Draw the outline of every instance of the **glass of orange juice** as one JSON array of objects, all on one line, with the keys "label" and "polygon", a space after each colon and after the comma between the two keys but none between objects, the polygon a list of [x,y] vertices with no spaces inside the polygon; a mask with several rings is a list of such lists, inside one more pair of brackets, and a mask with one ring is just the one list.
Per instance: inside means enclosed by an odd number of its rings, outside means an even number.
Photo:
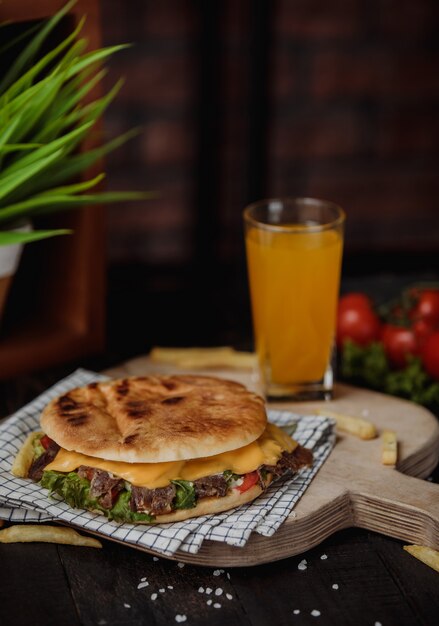
[{"label": "glass of orange juice", "polygon": [[331,398],[333,388],[333,371],[336,312],[340,280],[345,215],[342,209],[331,202],[309,198],[281,198],[261,201],[250,205],[244,210],[245,237],[255,343],[263,388],[267,397],[274,399],[308,399]]}]

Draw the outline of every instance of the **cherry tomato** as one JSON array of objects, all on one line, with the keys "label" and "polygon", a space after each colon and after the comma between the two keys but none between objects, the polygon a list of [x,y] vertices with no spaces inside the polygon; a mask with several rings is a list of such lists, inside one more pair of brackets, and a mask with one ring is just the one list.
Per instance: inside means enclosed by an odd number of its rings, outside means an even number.
[{"label": "cherry tomato", "polygon": [[422,361],[425,369],[429,375],[439,381],[439,331],[436,331],[427,338],[421,354]]},{"label": "cherry tomato", "polygon": [[407,364],[407,355],[416,355],[419,351],[419,347],[413,329],[389,324],[383,326],[381,338],[385,352],[389,360],[395,367],[402,368]]},{"label": "cherry tomato", "polygon": [[253,471],[253,472],[245,474],[243,482],[241,485],[236,487],[240,492],[241,493],[243,493],[249,489],[257,483],[259,479],[259,475],[257,471]]},{"label": "cherry tomato", "polygon": [[43,436],[40,440],[41,445],[43,446],[46,451],[52,442],[52,439],[47,436],[48,435],[43,435]]},{"label": "cherry tomato", "polygon": [[433,326],[439,326],[439,289],[425,289],[419,292],[417,303],[410,313],[411,320],[424,320]]},{"label": "cherry tomato", "polygon": [[419,348],[423,347],[428,337],[435,332],[435,327],[430,324],[427,320],[423,319],[418,319],[412,323],[412,328]]},{"label": "cherry tomato", "polygon": [[[369,298],[363,294],[349,294],[340,299],[337,318],[337,345],[341,346],[347,338],[364,347],[374,341],[379,339],[381,328],[381,323],[378,317],[372,309]],[[361,298],[357,298],[357,296],[365,296]]]},{"label": "cherry tomato", "polygon": [[351,292],[341,297],[339,301],[339,311],[350,309],[357,309],[365,307],[366,308],[372,309],[373,305],[372,301],[366,294],[359,292]]}]

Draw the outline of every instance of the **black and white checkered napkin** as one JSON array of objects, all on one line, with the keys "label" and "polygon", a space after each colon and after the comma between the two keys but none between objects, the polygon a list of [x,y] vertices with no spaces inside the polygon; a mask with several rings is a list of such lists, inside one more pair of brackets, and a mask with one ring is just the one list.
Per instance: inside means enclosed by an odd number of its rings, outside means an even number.
[{"label": "black and white checkered napkin", "polygon": [[303,416],[283,411],[269,411],[269,420],[281,426],[297,422],[294,438],[301,444],[313,450],[315,462],[312,468],[303,470],[295,476],[281,478],[270,485],[266,492],[254,501],[231,511],[209,516],[204,516],[180,522],[147,526],[111,522],[101,515],[73,508],[57,499],[47,497],[49,493],[38,484],[26,479],[15,478],[10,472],[12,463],[27,434],[39,429],[39,419],[41,411],[51,399],[75,387],[105,379],[102,375],[82,370],[78,370],[48,390],[0,424],[0,519],[16,522],[31,522],[60,520],[82,529],[95,531],[107,537],[150,549],[169,556],[179,550],[196,553],[205,539],[222,542],[239,547],[244,546],[253,531],[265,536],[272,536],[288,516],[329,454],[335,442],[334,423],[330,418],[310,415]]}]

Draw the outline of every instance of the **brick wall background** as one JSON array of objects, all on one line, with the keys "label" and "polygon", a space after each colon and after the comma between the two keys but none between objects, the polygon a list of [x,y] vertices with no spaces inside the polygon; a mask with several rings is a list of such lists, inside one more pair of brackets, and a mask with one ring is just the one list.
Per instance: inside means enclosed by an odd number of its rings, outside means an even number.
[{"label": "brick wall background", "polygon": [[155,267],[176,264],[190,268],[202,259],[204,269],[243,263],[241,212],[247,202],[272,195],[309,195],[333,200],[343,206],[348,214],[346,244],[348,261],[384,255],[387,264],[397,266],[403,254],[416,251],[419,256],[439,252],[439,115],[439,4],[434,0],[219,0],[105,0],[102,4],[103,39],[106,45],[130,40],[135,45],[112,61],[108,85],[124,74],[127,84],[106,117],[106,130],[110,136],[134,126],[143,126],[142,134],[108,158],[107,167],[111,188],[152,189],[161,194],[153,201],[109,208],[109,254],[111,263],[143,261]]}]

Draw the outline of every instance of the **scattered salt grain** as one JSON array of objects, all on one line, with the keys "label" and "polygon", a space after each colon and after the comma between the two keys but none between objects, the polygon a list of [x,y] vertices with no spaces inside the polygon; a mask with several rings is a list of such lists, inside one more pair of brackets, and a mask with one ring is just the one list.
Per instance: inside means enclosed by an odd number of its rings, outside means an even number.
[{"label": "scattered salt grain", "polygon": [[147,578],[146,577],[142,577],[140,580],[143,582],[147,580]]},{"label": "scattered salt grain", "polygon": [[223,589],[221,588],[217,588],[215,591],[215,595],[217,596],[221,596],[223,592]]},{"label": "scattered salt grain", "polygon": [[375,622],[374,626],[382,626],[381,622]]},{"label": "scattered salt grain", "polygon": [[217,609],[221,608],[221,604],[219,603],[215,603],[214,602],[213,607]]},{"label": "scattered salt grain", "polygon": [[159,558],[155,556],[153,556],[153,561],[157,562],[158,560],[159,562]]},{"label": "scattered salt grain", "polygon": [[226,597],[228,600],[232,600],[233,598],[233,597],[229,592],[228,594],[227,592]]},{"label": "scattered salt grain", "polygon": [[213,571],[213,576],[220,576],[221,572],[222,571],[218,569]]},{"label": "scattered salt grain", "polygon": [[206,603],[208,606],[212,605],[213,600],[212,599],[208,599]]},{"label": "scattered salt grain", "polygon": [[149,586],[149,584],[148,582],[143,580],[137,585],[137,589],[139,589],[139,590],[148,586]]},{"label": "scattered salt grain", "polygon": [[124,603],[124,607],[127,608],[131,608],[131,605],[127,603]]},{"label": "scattered salt grain", "polygon": [[181,569],[185,567],[185,564],[181,562],[179,562],[178,561],[177,566]]},{"label": "scattered salt grain", "polygon": [[321,615],[321,612],[317,610],[312,610],[311,613],[311,615],[317,617]]},{"label": "scattered salt grain", "polygon": [[187,616],[185,615],[181,615],[177,614],[175,617],[175,621],[179,623],[185,622],[187,620]]},{"label": "scattered salt grain", "polygon": [[227,572],[226,575],[229,580],[230,580],[231,577],[229,572]]},{"label": "scattered salt grain", "polygon": [[198,592],[200,593],[204,593],[204,591],[205,591],[203,587],[199,587]]},{"label": "scattered salt grain", "polygon": [[157,593],[153,593],[152,595],[151,593],[151,600],[153,600],[153,601],[157,599],[158,595]]},{"label": "scattered salt grain", "polygon": [[322,554],[320,557],[321,560],[325,560],[329,557],[325,554]]},{"label": "scattered salt grain", "polygon": [[337,590],[339,589],[339,585],[336,583],[332,585],[332,589]]},{"label": "scattered salt grain", "polygon": [[296,609],[292,612],[296,615],[300,614],[300,610],[298,609]]},{"label": "scattered salt grain", "polygon": [[168,585],[167,588],[171,590],[173,590],[173,586],[172,585]]},{"label": "scattered salt grain", "polygon": [[302,571],[306,570],[307,568],[307,561],[308,560],[304,559],[298,564],[298,569]]},{"label": "scattered salt grain", "polygon": [[159,591],[161,593],[165,593],[165,589],[164,588],[160,588]]},{"label": "scattered salt grain", "polygon": [[212,589],[208,587],[207,587],[205,591],[207,595],[210,595],[212,593]]}]

